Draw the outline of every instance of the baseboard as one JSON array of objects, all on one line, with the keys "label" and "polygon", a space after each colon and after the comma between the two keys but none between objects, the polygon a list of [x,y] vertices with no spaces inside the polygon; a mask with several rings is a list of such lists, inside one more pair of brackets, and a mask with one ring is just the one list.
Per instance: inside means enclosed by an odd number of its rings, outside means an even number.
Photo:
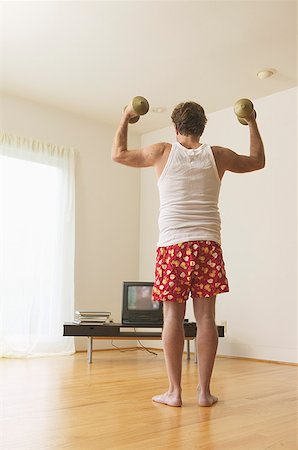
[{"label": "baseboard", "polygon": [[267,363],[272,364],[289,365],[294,366],[298,366],[298,363],[292,362],[283,361],[273,360],[262,359],[249,357],[234,356],[226,355],[217,355],[216,358],[231,359],[241,360],[245,360],[249,361]]},{"label": "baseboard", "polygon": [[229,357],[238,357],[248,359],[273,362],[297,365],[297,350],[294,346],[290,347],[279,347],[276,345],[264,345],[253,343],[238,342],[227,335],[223,340],[219,340],[219,342],[217,354]]}]

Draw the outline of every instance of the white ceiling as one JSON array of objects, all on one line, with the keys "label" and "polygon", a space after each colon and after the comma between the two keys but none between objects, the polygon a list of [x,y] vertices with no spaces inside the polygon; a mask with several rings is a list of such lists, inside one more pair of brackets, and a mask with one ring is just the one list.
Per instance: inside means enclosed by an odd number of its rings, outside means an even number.
[{"label": "white ceiling", "polygon": [[[201,103],[208,113],[231,106],[238,98],[245,97],[256,99],[297,85],[297,1],[243,1],[230,1],[51,1],[1,1],[1,44],[2,64],[1,75],[2,91],[66,110],[115,125],[119,119],[122,108],[134,95],[144,95],[149,101],[151,107],[163,106],[167,110],[160,114],[150,112],[134,125],[134,131],[142,133],[171,125],[171,110],[180,101],[193,100]],[[271,79],[259,80],[255,74],[263,68],[274,68],[277,72]]]}]

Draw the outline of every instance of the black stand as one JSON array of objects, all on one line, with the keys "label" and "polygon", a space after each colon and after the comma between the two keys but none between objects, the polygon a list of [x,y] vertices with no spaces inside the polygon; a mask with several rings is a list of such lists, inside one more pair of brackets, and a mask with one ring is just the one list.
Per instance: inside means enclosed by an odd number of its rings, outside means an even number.
[{"label": "black stand", "polygon": [[[66,323],[63,325],[64,329],[63,336],[81,336],[88,337],[88,363],[92,364],[93,339],[110,340],[162,340],[162,328],[154,324],[150,324],[140,327],[136,324],[132,325],[131,324],[107,323],[101,325],[97,324],[84,324]],[[189,340],[195,340],[195,362],[197,361],[196,348],[197,348],[196,343],[197,327],[195,322],[185,322],[184,325],[185,339],[187,343],[187,359],[190,360],[190,355]],[[217,326],[219,337],[224,337],[224,326]],[[141,331],[140,328],[147,329],[153,328],[158,328],[158,331]],[[121,331],[125,328],[132,328],[134,331]]]}]

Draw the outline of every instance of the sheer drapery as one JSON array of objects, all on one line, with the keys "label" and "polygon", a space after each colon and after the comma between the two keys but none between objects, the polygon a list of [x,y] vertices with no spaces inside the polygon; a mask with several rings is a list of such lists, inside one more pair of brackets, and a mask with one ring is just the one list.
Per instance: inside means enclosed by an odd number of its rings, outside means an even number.
[{"label": "sheer drapery", "polygon": [[0,357],[19,357],[61,354],[69,354],[74,352],[74,338],[63,337],[63,321],[73,321],[74,303],[74,242],[75,212],[75,150],[1,133],[0,138]]}]

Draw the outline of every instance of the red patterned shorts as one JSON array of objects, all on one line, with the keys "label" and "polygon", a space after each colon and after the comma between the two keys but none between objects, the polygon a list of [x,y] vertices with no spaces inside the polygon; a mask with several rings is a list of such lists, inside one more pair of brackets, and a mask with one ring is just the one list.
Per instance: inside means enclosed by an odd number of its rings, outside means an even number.
[{"label": "red patterned shorts", "polygon": [[157,248],[155,275],[155,281],[153,289],[153,300],[160,301],[174,301],[180,303],[184,302],[188,299],[190,292],[192,298],[201,298],[212,297],[220,293],[229,292],[229,288],[220,244],[213,241],[191,241]]}]

